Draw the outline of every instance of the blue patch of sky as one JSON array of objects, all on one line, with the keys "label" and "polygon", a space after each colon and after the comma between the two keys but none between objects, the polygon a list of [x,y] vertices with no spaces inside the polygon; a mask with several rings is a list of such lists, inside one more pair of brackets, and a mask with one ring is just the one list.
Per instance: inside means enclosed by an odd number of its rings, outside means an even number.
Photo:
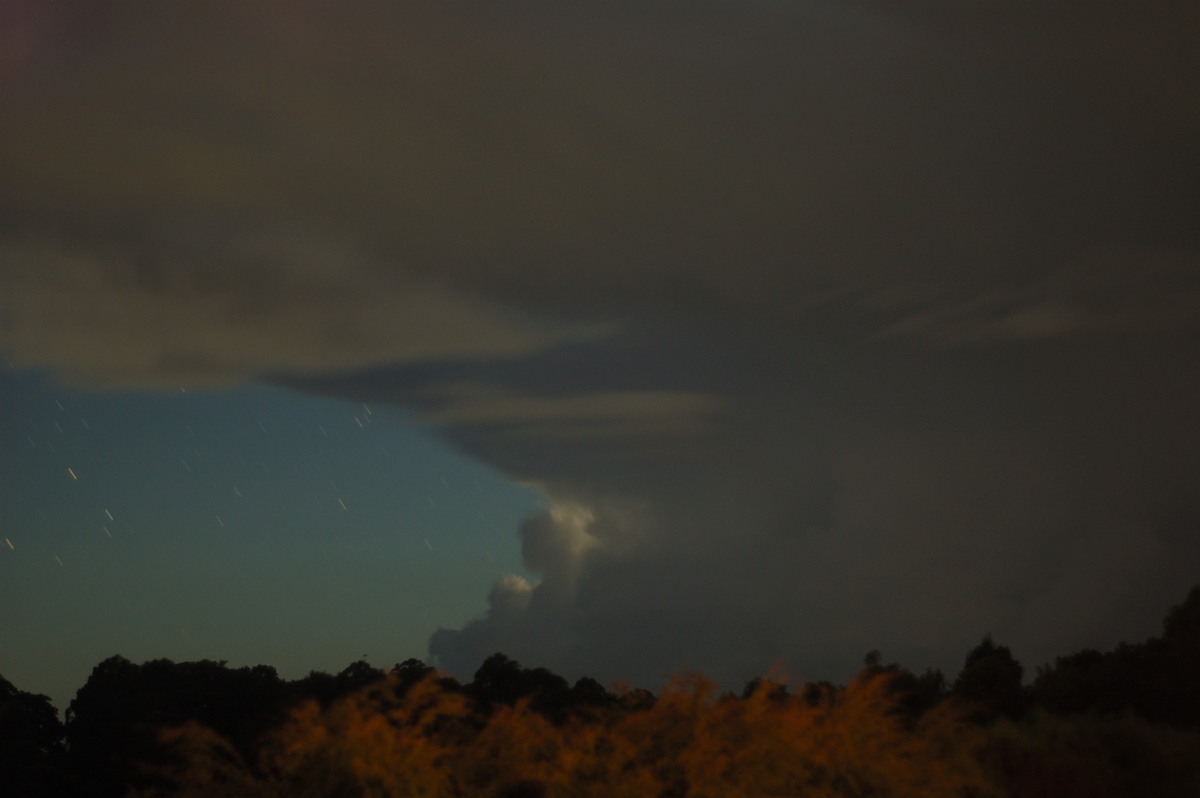
[{"label": "blue patch of sky", "polygon": [[0,673],[22,689],[48,694],[63,707],[99,660],[118,653],[135,661],[152,658],[229,660],[231,665],[272,664],[292,679],[313,670],[336,670],[364,654],[382,668],[411,656],[424,657],[427,636],[440,626],[457,626],[482,612],[489,587],[502,573],[523,574],[516,527],[542,503],[538,495],[447,446],[403,408],[371,406],[260,385],[201,392],[83,392],[61,386],[46,374],[0,366],[0,630]]}]

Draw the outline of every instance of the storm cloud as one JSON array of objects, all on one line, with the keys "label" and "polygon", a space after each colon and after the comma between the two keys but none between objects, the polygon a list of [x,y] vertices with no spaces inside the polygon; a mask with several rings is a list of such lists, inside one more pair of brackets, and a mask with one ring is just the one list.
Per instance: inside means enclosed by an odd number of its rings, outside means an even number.
[{"label": "storm cloud", "polygon": [[1068,649],[1146,635],[1200,567],[1197,443],[1200,219],[1200,21],[1187,3],[913,3],[835,2],[511,3],[189,3],[13,3],[0,52],[0,345],[12,361],[95,387],[210,385],[255,380],[416,408],[448,441],[544,492],[548,509],[518,530],[527,566],[541,581],[501,578],[481,619],[432,636],[431,656],[462,674],[494,650],[565,672],[653,682],[685,665],[736,681],[779,661],[801,676],[845,676],[872,647],[914,666],[952,667],[985,631],[1033,663]]}]

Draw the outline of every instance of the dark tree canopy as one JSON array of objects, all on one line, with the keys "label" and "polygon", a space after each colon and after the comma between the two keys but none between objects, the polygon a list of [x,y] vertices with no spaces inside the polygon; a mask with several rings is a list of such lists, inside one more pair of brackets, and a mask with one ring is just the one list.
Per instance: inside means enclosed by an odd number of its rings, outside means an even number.
[{"label": "dark tree canopy", "polygon": [[1163,630],[1163,639],[1171,644],[1183,647],[1191,647],[1194,653],[1200,646],[1200,584],[1192,587],[1188,595],[1182,603],[1171,608],[1164,619]]},{"label": "dark tree canopy", "polygon": [[48,697],[22,691],[0,676],[0,772],[2,779],[0,793],[35,797],[56,795],[57,783],[56,772],[61,766],[64,753],[63,741],[64,729]]},{"label": "dark tree canopy", "polygon": [[[259,763],[263,742],[304,701],[326,713],[342,698],[365,691],[398,705],[418,685],[422,696],[452,696],[466,715],[461,726],[433,724],[448,734],[472,734],[519,703],[528,708],[514,717],[541,716],[557,734],[666,706],[664,718],[679,711],[679,696],[668,691],[662,699],[643,689],[620,689],[616,695],[588,676],[573,684],[543,667],[527,668],[499,651],[482,662],[471,682],[463,686],[417,659],[404,660],[386,673],[360,658],[334,675],[315,671],[300,680],[284,681],[270,665],[231,669],[222,661],[173,662],[162,658],[137,665],[118,655],[99,662],[68,708],[64,725],[46,696],[26,693],[0,677],[0,796],[30,798],[120,798],[128,794],[171,795],[146,775],[169,767],[170,756],[159,734],[165,729],[206,729],[225,743],[228,761]],[[986,637],[965,656],[963,668],[949,688],[941,671],[928,670],[918,675],[870,651],[859,679],[847,686],[815,681],[790,690],[784,684],[757,678],[749,681],[740,697],[726,692],[713,705],[737,712],[738,702],[767,700],[781,712],[800,705],[818,713],[836,711],[849,693],[870,681],[882,685],[890,705],[887,716],[912,735],[945,714],[929,713],[951,695],[970,708],[973,723],[989,728],[1000,717],[1035,725],[1049,715],[1086,717],[1078,723],[1130,720],[1182,727],[1170,733],[1195,734],[1200,722],[1200,586],[1166,614],[1161,636],[1105,652],[1088,649],[1063,656],[1041,669],[1029,687],[1022,684],[1024,670],[1008,648]],[[1009,742],[992,749],[1001,769],[1039,768]],[[540,781],[509,784],[510,794],[539,794]],[[957,712],[958,700],[943,707]]]},{"label": "dark tree canopy", "polygon": [[1055,713],[1089,713],[1113,716],[1132,713],[1148,720],[1183,727],[1200,728],[1200,609],[1200,586],[1195,586],[1182,603],[1169,609],[1164,621],[1162,636],[1139,644],[1122,644],[1108,653],[1088,649],[1058,658],[1050,666],[1040,669],[1030,689],[1031,700],[1037,705]]},{"label": "dark tree canopy", "polygon": [[977,716],[982,720],[989,720],[997,716],[1018,717],[1025,711],[1025,697],[1022,683],[1023,667],[1016,660],[1008,647],[995,644],[988,634],[982,642],[968,653],[963,667],[952,688],[952,693],[979,705]]}]

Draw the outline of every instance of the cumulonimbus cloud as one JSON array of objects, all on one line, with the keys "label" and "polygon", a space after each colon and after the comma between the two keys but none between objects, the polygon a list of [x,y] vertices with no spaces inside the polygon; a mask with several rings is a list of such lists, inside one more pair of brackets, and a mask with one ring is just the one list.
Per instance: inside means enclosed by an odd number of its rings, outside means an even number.
[{"label": "cumulonimbus cloud", "polygon": [[430,649],[445,665],[467,669],[495,650],[568,672],[651,681],[686,664],[735,681],[780,660],[815,678],[846,673],[872,647],[913,664],[947,666],[987,630],[1031,659],[1140,633],[1195,578],[1197,355],[1200,289],[1196,130],[1200,48],[1186,3],[990,3],[544,2],[263,3],[95,4],[83,25],[72,2],[16,3],[22,26],[0,27],[0,345],[12,360],[104,386],[166,386],[256,379],[417,407],[455,445],[544,490],[555,506],[520,532],[537,584],[501,579],[484,618],[434,636]]}]

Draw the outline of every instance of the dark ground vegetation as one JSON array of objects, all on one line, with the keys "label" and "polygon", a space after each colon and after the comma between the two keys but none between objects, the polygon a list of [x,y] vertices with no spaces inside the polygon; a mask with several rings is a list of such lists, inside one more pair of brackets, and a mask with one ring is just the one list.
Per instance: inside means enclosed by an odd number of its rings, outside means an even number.
[{"label": "dark ground vegetation", "polygon": [[151,661],[138,665],[116,655],[97,665],[61,720],[47,697],[24,692],[0,678],[0,795],[22,798],[157,798],[201,796],[485,796],[519,798],[616,795],[653,798],[847,796],[1195,797],[1200,792],[1200,596],[1200,585],[1167,614],[1160,636],[1105,652],[1086,650],[1062,656],[1028,679],[1008,648],[987,637],[966,655],[961,672],[950,682],[938,671],[915,674],[870,652],[861,673],[845,685],[752,679],[740,694],[722,693],[700,675],[682,675],[658,696],[641,689],[610,690],[587,676],[572,684],[544,668],[526,668],[499,652],[488,658],[465,685],[411,659],[385,672],[359,660],[335,675],[317,672],[289,682],[267,666],[232,669],[222,662]]}]

